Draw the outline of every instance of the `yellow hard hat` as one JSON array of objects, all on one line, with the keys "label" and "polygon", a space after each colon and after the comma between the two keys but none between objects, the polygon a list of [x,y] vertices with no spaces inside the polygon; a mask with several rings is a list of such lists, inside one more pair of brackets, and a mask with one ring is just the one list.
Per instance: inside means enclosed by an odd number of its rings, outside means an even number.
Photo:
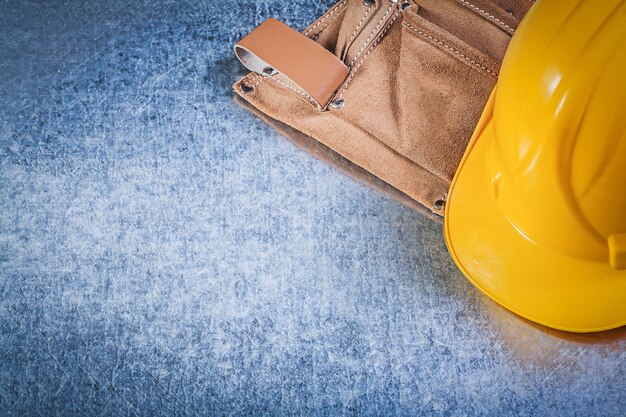
[{"label": "yellow hard hat", "polygon": [[451,186],[446,206],[445,231],[448,247],[459,268],[481,290],[501,305],[530,320],[561,330],[587,332],[616,328],[626,324],[626,0],[540,0],[530,10],[514,35],[504,60],[499,79],[475,131]]}]

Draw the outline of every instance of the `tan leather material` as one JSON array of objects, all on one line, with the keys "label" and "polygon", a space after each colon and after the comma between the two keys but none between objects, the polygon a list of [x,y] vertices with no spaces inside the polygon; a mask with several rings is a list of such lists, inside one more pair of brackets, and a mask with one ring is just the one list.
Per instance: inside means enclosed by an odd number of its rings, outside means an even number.
[{"label": "tan leather material", "polygon": [[250,70],[264,76],[277,76],[276,71],[285,81],[293,83],[292,89],[299,90],[313,100],[319,109],[325,107],[348,75],[348,67],[334,55],[319,44],[296,31],[276,19],[270,18],[263,23],[235,45],[235,53],[242,63]]},{"label": "tan leather material", "polygon": [[349,74],[332,99],[343,99],[343,106],[322,112],[310,105],[309,99],[295,92],[278,77],[265,77],[252,73],[235,84],[235,91],[260,111],[312,137],[439,215],[453,176],[482,111],[495,84],[503,57],[513,32],[532,3],[531,0],[410,0],[393,3],[388,0],[374,0],[370,9],[365,9],[363,0],[341,0],[303,32],[332,52],[349,67]]},{"label": "tan leather material", "polygon": [[534,3],[536,0],[454,0],[469,10],[483,18],[499,29],[511,35],[512,35],[523,17]]},{"label": "tan leather material", "polygon": [[[506,31],[502,26],[498,25],[494,28],[494,21],[485,18],[474,9],[465,5],[466,1],[436,0],[414,0],[419,7],[415,13],[434,25],[439,27],[448,34],[461,40],[495,61],[502,62],[510,37],[510,32]],[[508,15],[504,12],[500,12],[499,17],[504,19],[502,15]],[[504,21],[494,17],[499,21]]]}]

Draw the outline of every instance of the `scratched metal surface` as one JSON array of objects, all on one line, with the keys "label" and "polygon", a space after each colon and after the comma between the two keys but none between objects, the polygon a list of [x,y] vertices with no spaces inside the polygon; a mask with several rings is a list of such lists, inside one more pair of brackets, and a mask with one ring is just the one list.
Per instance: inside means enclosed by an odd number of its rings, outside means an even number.
[{"label": "scratched metal surface", "polygon": [[243,72],[230,53],[233,42],[271,15],[300,29],[332,3],[328,0],[269,0],[220,2],[164,1],[1,1],[0,15],[0,416],[142,415],[165,416],[248,414],[506,416],[626,416],[625,330],[587,336],[570,335],[535,326],[502,310],[477,292],[456,269],[446,252],[440,225],[404,204],[385,186],[309,140],[270,125],[234,101],[229,86]]}]

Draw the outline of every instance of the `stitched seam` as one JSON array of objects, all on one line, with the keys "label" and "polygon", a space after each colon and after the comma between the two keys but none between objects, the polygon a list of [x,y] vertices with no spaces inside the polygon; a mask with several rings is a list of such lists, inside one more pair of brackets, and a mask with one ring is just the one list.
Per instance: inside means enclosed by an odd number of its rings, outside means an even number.
[{"label": "stitched seam", "polygon": [[383,31],[380,35],[372,45],[357,66],[351,72],[350,76],[344,85],[338,98],[341,99],[349,86],[355,75],[366,60],[370,54],[375,48],[378,43],[382,40],[384,36],[393,25],[393,24],[400,14],[401,13],[397,13],[391,20],[389,24]]},{"label": "stitched seam", "polygon": [[[316,38],[320,36],[331,24],[334,20],[335,21],[339,14],[336,14],[326,22],[321,29],[319,29],[316,33],[312,34],[309,35],[310,38]],[[341,3],[341,7],[338,7],[329,14],[328,16],[329,18],[331,14],[333,14],[335,10],[342,9],[346,7],[347,2]]]},{"label": "stitched seam", "polygon": [[349,46],[354,39],[356,37],[359,30],[365,21],[365,20],[369,14],[369,13],[372,8],[373,7],[368,7],[365,13],[356,27],[352,35],[346,44],[349,49]]},{"label": "stitched seam", "polygon": [[302,90],[298,88],[293,87],[278,79],[270,77],[270,79],[291,90],[295,92],[303,97],[309,101],[317,107],[319,106],[317,102],[309,95]]},{"label": "stitched seam", "polygon": [[497,24],[505,28],[508,32],[512,33],[511,34],[515,32],[515,29],[505,23],[501,20],[490,14],[484,10],[465,0],[457,0],[461,3],[475,10],[480,14],[493,21]]},{"label": "stitched seam", "polygon": [[403,25],[413,32],[418,34],[446,48],[466,61],[472,64],[473,67],[477,69],[480,68],[492,75],[497,77],[497,73],[491,70],[452,47],[424,32],[416,28],[405,22],[404,21]]},{"label": "stitched seam", "polygon": [[250,86],[250,87],[254,89],[255,88],[263,81],[264,77],[260,76],[261,75],[256,74],[256,78],[258,79],[256,83]]},{"label": "stitched seam", "polygon": [[289,85],[275,78],[271,77],[266,77],[255,73],[256,79],[257,79],[256,83],[252,84],[250,87],[254,89],[262,82],[267,79],[270,79],[291,90],[297,93],[309,101],[317,107],[319,106],[317,102],[309,95],[304,92],[304,91]]},{"label": "stitched seam", "polygon": [[[304,36],[308,36],[315,28],[331,17],[334,13],[345,5],[346,5],[348,0],[344,0],[341,2],[336,4],[324,17],[312,26],[306,30],[303,34]],[[328,21],[328,24],[317,33],[314,35],[319,35],[338,15],[336,15]]]},{"label": "stitched seam", "polygon": [[350,63],[349,66],[351,69],[354,64],[359,58],[364,51],[368,44],[370,42],[377,32],[387,16],[394,6],[393,2],[387,10],[374,29],[370,34],[361,48],[357,54]]}]

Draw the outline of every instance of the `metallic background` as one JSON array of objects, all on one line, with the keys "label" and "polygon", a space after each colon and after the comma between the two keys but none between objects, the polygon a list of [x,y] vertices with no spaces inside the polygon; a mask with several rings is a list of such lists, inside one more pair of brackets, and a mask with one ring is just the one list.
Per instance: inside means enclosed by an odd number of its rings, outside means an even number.
[{"label": "metallic background", "polygon": [[0,416],[295,414],[493,416],[534,415],[626,416],[626,329],[592,335],[573,335],[536,326],[501,309],[474,289],[457,270],[445,249],[441,225],[401,202],[402,198],[380,182],[305,137],[290,134],[288,127],[277,130],[236,103],[229,87],[243,71],[231,53],[233,43],[270,15],[300,29],[331,5],[330,0],[184,1],[2,1],[0,7]]}]

